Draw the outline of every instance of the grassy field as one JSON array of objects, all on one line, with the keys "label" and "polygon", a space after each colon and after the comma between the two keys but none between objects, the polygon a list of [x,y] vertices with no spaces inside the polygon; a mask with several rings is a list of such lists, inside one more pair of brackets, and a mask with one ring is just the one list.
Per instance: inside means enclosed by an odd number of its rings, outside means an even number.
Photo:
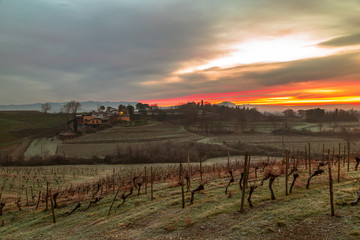
[{"label": "grassy field", "polygon": [[[234,172],[235,182],[229,188],[229,194],[224,194],[225,187],[229,180],[228,174],[222,173],[206,177],[205,190],[195,194],[195,200],[193,205],[189,205],[190,193],[186,193],[186,208],[181,208],[181,191],[176,179],[158,182],[154,189],[154,201],[150,201],[149,187],[147,196],[142,190],[140,196],[132,195],[127,200],[119,209],[114,210],[121,201],[119,197],[110,216],[106,215],[114,195],[105,195],[103,199],[92,207],[86,210],[91,197],[87,195],[75,202],[61,203],[60,208],[55,209],[57,224],[52,223],[51,211],[44,210],[44,203],[40,203],[40,208],[35,211],[34,206],[23,207],[23,211],[4,209],[4,214],[0,218],[0,237],[6,239],[359,239],[360,233],[360,227],[358,223],[360,218],[359,206],[349,206],[356,197],[356,193],[359,188],[359,172],[352,171],[348,173],[343,169],[341,183],[334,183],[335,208],[336,214],[335,218],[330,216],[328,181],[328,175],[324,174],[313,179],[309,190],[305,190],[307,175],[305,170],[300,170],[300,178],[296,183],[292,194],[285,197],[284,176],[277,178],[274,184],[274,189],[276,200],[271,200],[267,184],[256,189],[252,197],[254,208],[249,208],[246,201],[245,213],[239,213],[241,193],[238,186],[239,172]],[[78,169],[78,174],[75,178],[68,174],[66,180],[74,184],[89,181],[96,176],[101,176],[111,173],[112,166],[99,166],[95,167],[79,166],[72,169]],[[67,216],[70,211],[74,208],[78,201],[83,205],[74,214]],[[192,190],[200,183],[198,178],[193,178],[192,183]],[[54,168],[46,167],[50,175]],[[81,174],[81,169],[85,167],[89,169]],[[56,167],[60,170],[67,167]]]},{"label": "grassy field", "polygon": [[63,120],[59,114],[45,114],[40,112],[34,111],[6,111],[0,112],[0,148],[7,147],[19,143],[23,138],[30,137],[34,137],[44,135],[49,135],[51,136],[55,134],[54,130],[65,122]]}]

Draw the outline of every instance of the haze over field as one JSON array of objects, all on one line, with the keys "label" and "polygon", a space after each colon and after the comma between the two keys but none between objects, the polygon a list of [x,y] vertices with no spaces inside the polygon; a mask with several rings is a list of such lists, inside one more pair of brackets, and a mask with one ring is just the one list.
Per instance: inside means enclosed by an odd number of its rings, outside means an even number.
[{"label": "haze over field", "polygon": [[79,101],[138,101],[166,106],[192,101],[204,100],[213,103],[229,101],[239,104],[272,105],[360,104],[360,70],[360,2],[355,0],[285,1],[207,1],[149,1],[41,0],[2,0],[0,4],[0,80],[2,86],[0,90],[0,105],[45,102],[66,102],[72,99]]}]

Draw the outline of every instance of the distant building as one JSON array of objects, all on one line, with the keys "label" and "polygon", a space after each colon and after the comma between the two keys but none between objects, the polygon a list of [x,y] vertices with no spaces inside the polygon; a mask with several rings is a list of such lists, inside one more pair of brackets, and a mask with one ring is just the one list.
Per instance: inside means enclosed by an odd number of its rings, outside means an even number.
[{"label": "distant building", "polygon": [[107,126],[117,121],[130,121],[130,115],[124,112],[118,111],[113,109],[109,109],[109,111],[103,112],[94,112],[89,116],[82,116],[82,122],[83,126],[89,126],[94,127]]},{"label": "distant building", "polygon": [[83,118],[83,122],[86,127],[86,125],[94,127],[99,127],[105,125],[109,125],[108,117],[102,116],[103,117],[99,117],[98,115],[93,115],[89,116],[84,116]]},{"label": "distant building", "polygon": [[76,134],[72,132],[61,132],[59,135],[62,140],[69,140],[74,138],[77,137],[77,134]]},{"label": "distant building", "polygon": [[127,121],[130,122],[130,114],[122,114],[119,116],[119,120],[123,121]]}]

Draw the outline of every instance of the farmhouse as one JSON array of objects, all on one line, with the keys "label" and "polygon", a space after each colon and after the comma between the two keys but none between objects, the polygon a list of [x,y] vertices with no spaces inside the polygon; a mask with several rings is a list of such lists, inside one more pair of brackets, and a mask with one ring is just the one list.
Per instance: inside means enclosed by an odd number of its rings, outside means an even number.
[{"label": "farmhouse", "polygon": [[100,117],[92,115],[90,116],[83,116],[83,122],[84,126],[101,127],[99,126],[109,125],[108,117],[103,117],[105,116]]},{"label": "farmhouse", "polygon": [[107,126],[117,121],[130,121],[130,115],[126,113],[117,111],[108,111],[104,112],[94,112],[89,116],[82,116],[78,121],[79,124],[80,122],[82,126],[89,126],[94,127]]},{"label": "farmhouse", "polygon": [[120,113],[119,120],[126,121],[130,122],[130,114],[123,114],[125,113],[121,114]]}]

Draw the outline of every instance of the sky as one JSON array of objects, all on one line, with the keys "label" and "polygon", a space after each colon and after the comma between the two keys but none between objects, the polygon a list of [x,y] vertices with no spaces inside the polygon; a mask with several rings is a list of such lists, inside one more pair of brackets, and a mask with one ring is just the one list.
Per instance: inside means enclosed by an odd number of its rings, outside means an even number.
[{"label": "sky", "polygon": [[0,104],[20,104],[41,102],[88,101],[136,101],[163,106],[175,105],[189,101],[207,101],[213,103],[229,101],[239,104],[274,105],[287,105],[360,104],[360,0],[303,0],[228,0],[224,1],[204,0],[191,1],[187,0],[37,0],[0,0]]}]

